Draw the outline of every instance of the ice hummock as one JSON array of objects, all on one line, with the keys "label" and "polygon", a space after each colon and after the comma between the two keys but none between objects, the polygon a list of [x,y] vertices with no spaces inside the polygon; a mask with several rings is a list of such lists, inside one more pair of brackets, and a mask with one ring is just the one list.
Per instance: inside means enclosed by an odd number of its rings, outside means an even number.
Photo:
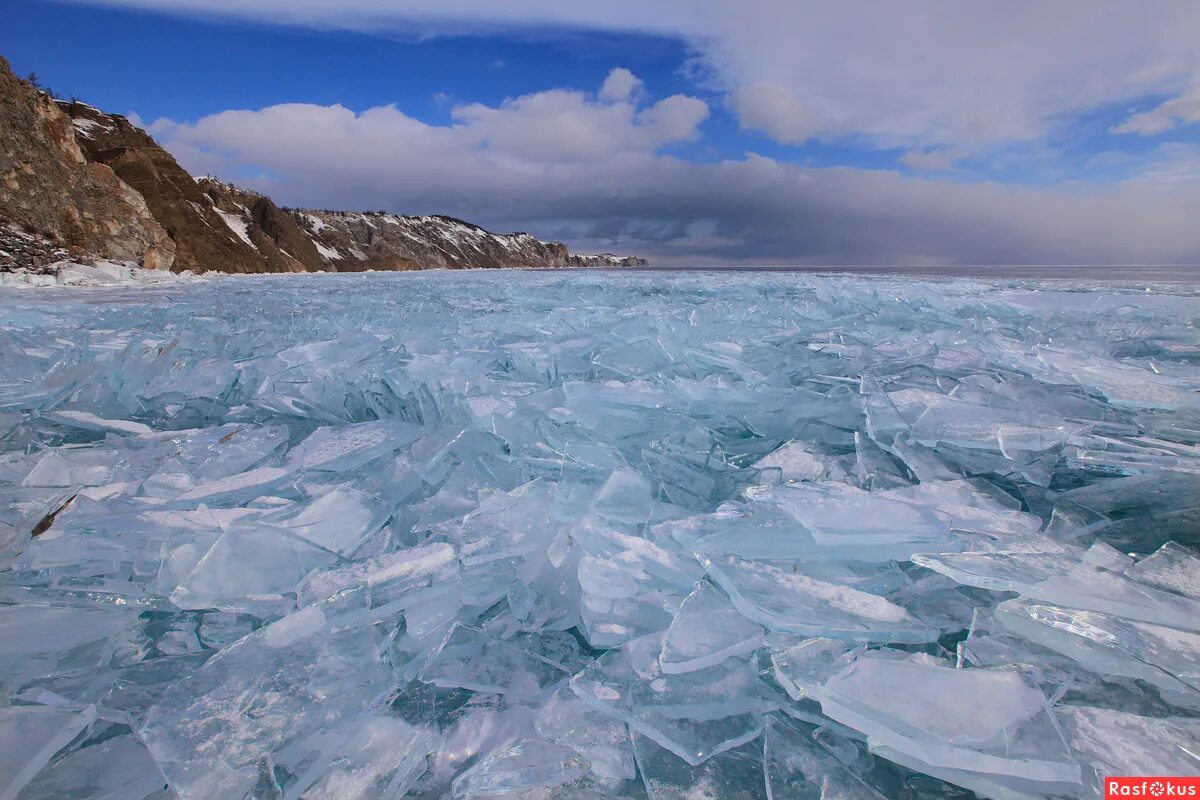
[{"label": "ice hummock", "polygon": [[558,274],[486,273],[217,279],[155,288],[4,292],[0,347],[0,798],[84,797],[463,798],[888,797],[1091,798],[1107,774],[1194,774],[1200,749],[1200,420],[1200,296],[1193,287],[1139,287],[760,274]]}]

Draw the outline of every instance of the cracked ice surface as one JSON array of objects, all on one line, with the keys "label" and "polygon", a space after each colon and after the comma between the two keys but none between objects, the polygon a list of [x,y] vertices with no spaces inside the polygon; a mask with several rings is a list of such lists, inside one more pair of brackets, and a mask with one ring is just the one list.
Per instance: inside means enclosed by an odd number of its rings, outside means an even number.
[{"label": "cracked ice surface", "polygon": [[749,274],[500,273],[234,278],[168,287],[0,295],[0,800],[44,798],[806,798],[1093,798],[1107,774],[1195,774],[1200,768],[1200,293],[1193,287],[1089,287],[1050,283]]}]

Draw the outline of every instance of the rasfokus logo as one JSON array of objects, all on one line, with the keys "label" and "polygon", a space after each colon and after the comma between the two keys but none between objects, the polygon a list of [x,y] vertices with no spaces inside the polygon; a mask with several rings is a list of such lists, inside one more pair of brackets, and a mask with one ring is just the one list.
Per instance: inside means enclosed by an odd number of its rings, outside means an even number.
[{"label": "rasfokus logo", "polygon": [[1117,798],[1148,798],[1152,800],[1159,798],[1196,798],[1200,800],[1200,776],[1193,777],[1181,776],[1110,776],[1105,779],[1105,800]]}]

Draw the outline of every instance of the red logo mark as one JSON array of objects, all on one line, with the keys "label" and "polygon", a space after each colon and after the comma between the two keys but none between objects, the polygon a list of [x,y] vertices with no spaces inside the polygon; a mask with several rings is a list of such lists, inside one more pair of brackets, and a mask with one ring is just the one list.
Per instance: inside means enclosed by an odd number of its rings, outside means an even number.
[{"label": "red logo mark", "polygon": [[1170,800],[1174,798],[1193,798],[1200,800],[1200,776],[1193,777],[1183,776],[1111,776],[1104,779],[1105,800],[1118,800],[1122,798],[1140,798]]}]

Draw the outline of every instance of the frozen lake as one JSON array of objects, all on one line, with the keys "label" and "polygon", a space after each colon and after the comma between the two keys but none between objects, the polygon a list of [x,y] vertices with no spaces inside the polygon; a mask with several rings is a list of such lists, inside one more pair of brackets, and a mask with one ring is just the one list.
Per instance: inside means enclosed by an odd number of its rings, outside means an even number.
[{"label": "frozen lake", "polygon": [[1104,775],[1189,775],[1200,765],[1200,283],[1163,275],[1139,282],[835,275],[788,272],[480,272],[227,278],[159,287],[0,292],[0,742],[0,798],[111,796],[124,798],[667,797],[838,797],[1096,797]]}]

